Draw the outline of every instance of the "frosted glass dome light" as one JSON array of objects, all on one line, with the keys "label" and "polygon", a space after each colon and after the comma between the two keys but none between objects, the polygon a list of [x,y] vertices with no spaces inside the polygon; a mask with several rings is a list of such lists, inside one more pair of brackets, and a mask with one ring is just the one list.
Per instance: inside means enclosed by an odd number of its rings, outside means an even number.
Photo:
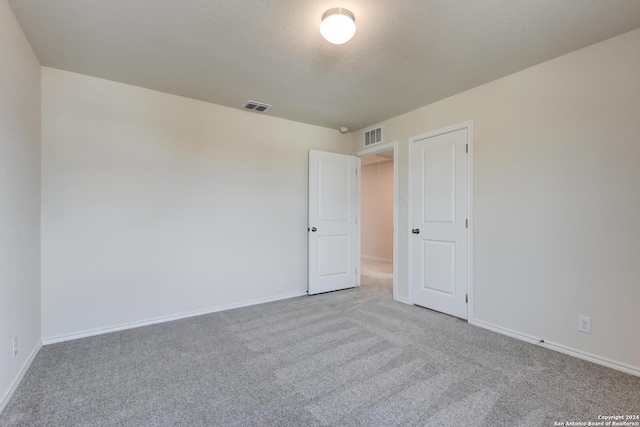
[{"label": "frosted glass dome light", "polygon": [[354,35],[356,31],[355,18],[352,12],[343,8],[334,8],[328,10],[323,14],[320,29],[322,36],[328,41],[333,44],[343,44],[350,40]]}]

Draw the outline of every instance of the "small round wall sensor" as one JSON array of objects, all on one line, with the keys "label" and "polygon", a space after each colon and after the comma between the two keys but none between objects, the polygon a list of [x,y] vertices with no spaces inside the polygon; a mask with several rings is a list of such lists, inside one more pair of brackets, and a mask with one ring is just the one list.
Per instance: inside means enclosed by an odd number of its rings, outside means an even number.
[{"label": "small round wall sensor", "polygon": [[341,132],[339,133],[345,134],[350,130],[348,129],[350,128],[342,126],[344,127],[340,127],[339,131]]}]

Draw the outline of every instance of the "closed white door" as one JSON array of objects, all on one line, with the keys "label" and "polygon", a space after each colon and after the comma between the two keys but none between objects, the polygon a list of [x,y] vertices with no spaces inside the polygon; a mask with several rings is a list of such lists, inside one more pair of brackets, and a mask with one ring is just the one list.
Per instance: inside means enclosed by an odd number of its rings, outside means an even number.
[{"label": "closed white door", "polygon": [[468,128],[463,128],[458,130],[426,137],[412,139],[411,173],[412,177],[412,280],[413,300],[415,304],[462,318],[467,319],[468,265],[468,161],[467,156]]},{"label": "closed white door", "polygon": [[309,198],[308,249],[309,263],[308,294],[315,294],[353,287],[357,286],[357,223],[358,195],[357,174],[360,167],[360,159],[352,156],[316,151],[311,150],[309,154]]}]

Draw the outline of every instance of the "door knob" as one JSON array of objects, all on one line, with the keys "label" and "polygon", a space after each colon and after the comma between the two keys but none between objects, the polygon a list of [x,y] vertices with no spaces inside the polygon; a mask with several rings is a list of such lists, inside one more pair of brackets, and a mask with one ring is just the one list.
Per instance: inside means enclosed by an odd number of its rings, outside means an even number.
[{"label": "door knob", "polygon": [[316,232],[317,230],[317,228],[316,227],[312,227],[311,230],[312,232]]},{"label": "door knob", "polygon": [[412,233],[414,234],[418,234],[420,233],[420,229],[418,228],[414,228],[413,230],[412,228]]}]

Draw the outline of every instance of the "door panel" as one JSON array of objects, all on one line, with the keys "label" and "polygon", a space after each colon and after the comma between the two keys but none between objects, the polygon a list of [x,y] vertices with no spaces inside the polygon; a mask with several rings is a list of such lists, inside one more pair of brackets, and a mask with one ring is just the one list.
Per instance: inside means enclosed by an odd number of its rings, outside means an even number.
[{"label": "door panel", "polygon": [[308,243],[309,273],[308,294],[314,294],[353,287],[357,286],[357,245],[357,217],[358,201],[357,174],[361,161],[357,157],[310,150],[309,155],[309,235]]},{"label": "door panel", "polygon": [[468,141],[468,129],[464,128],[459,130],[412,140],[412,210],[413,225],[412,244],[413,302],[419,305],[466,319],[467,315],[466,295],[468,288],[468,238],[466,224],[468,209],[468,176],[466,145]]},{"label": "door panel", "polygon": [[449,142],[441,145],[437,145],[432,147],[425,147],[422,153],[422,164],[424,192],[430,196],[422,198],[424,206],[422,217],[424,223],[453,223],[455,220],[455,143]]},{"label": "door panel", "polygon": [[320,221],[348,221],[349,217],[349,168],[349,164],[342,161],[344,159],[338,159],[338,161],[328,161],[320,158],[318,166],[319,178],[318,177],[319,193],[319,200],[318,204]]},{"label": "door panel", "polygon": [[422,284],[423,290],[441,292],[448,295],[455,295],[455,242],[449,242],[426,240],[422,240],[423,250],[422,256],[423,262],[423,275],[424,279]]},{"label": "door panel", "polygon": [[347,274],[349,265],[349,236],[345,235],[321,236],[318,239],[319,248],[318,252],[319,260],[319,269],[318,273],[321,278],[332,275]]}]

